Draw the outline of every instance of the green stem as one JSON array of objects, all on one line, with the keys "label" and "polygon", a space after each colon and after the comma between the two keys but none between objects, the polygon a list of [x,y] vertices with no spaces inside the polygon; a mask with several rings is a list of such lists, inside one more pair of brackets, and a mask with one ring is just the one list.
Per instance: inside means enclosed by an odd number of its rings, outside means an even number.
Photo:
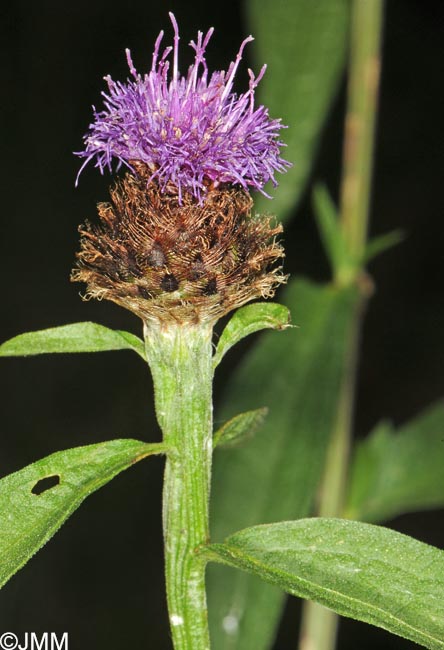
[{"label": "green stem", "polygon": [[370,202],[374,144],[381,59],[381,45],[383,10],[383,0],[354,0],[352,4],[352,12],[347,110],[345,122],[345,134],[343,154],[343,164],[340,212],[343,232],[349,247],[349,251],[358,258],[362,257],[366,243]]},{"label": "green stem", "polygon": [[212,327],[206,325],[194,326],[173,324],[162,328],[146,327],[145,332],[146,351],[154,382],[156,413],[165,441],[172,451],[168,453],[165,471],[163,503],[163,520],[165,551],[165,569],[168,607],[174,650],[207,650],[210,646],[208,627],[205,585],[205,563],[197,557],[196,549],[209,541],[209,518],[208,513],[212,451]]},{"label": "green stem", "polygon": [[[383,8],[383,0],[353,0],[352,11],[347,113],[346,117],[341,198],[341,218],[342,230],[352,259],[362,259],[366,244],[369,211],[380,64],[380,54]],[[351,324],[347,354],[341,385],[341,392],[336,420],[327,454],[325,470],[320,495],[319,517],[335,517],[343,515],[343,510],[351,442],[356,373],[362,309],[362,304],[357,311]],[[338,618],[335,613],[315,603],[307,602],[304,607],[299,650],[333,650],[336,641]],[[343,282],[360,280],[364,299],[368,292],[369,284],[363,276],[363,269],[359,269],[357,279],[355,270],[347,277],[336,279]]]}]

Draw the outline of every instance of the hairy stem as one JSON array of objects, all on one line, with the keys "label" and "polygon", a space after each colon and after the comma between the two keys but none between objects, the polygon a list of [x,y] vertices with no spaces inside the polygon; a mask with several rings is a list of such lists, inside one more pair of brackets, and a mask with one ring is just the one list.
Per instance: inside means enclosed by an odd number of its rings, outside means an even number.
[{"label": "hairy stem", "polygon": [[167,456],[164,482],[163,505],[163,521],[165,552],[165,569],[168,607],[174,650],[206,650],[210,648],[205,587],[205,563],[197,557],[196,549],[208,542],[209,531],[208,514],[212,450],[212,351],[211,342],[212,328],[208,326],[182,326],[174,324],[163,328],[146,327],[145,332],[146,351],[153,378],[155,395],[156,413],[165,441],[171,449]]},{"label": "hairy stem", "polygon": [[[355,260],[362,258],[366,243],[369,210],[380,65],[380,53],[383,7],[383,0],[353,0],[352,13],[347,112],[346,116],[340,217],[343,231],[349,250]],[[336,420],[327,454],[325,471],[321,488],[319,515],[325,517],[342,516],[351,443],[356,374],[362,308],[361,304],[352,322]],[[307,602],[304,607],[299,650],[333,650],[336,642],[338,618],[335,613],[315,603]],[[360,280],[354,270],[351,276],[336,279],[343,282]],[[362,278],[363,298],[368,292],[368,283]]]}]

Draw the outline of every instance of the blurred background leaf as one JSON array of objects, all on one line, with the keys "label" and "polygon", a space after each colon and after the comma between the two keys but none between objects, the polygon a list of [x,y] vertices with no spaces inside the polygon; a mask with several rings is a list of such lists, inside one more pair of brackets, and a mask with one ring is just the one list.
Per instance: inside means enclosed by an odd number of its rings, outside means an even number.
[{"label": "blurred background leaf", "polygon": [[[219,541],[239,529],[256,524],[306,516],[310,511],[321,472],[328,439],[335,416],[349,330],[360,298],[355,288],[337,289],[332,286],[319,286],[304,280],[292,280],[283,295],[283,301],[291,310],[293,321],[298,327],[278,333],[263,334],[235,372],[225,392],[222,408],[217,412],[217,419],[225,420],[239,412],[264,406],[269,408],[269,413],[263,425],[250,442],[240,448],[215,455],[212,506],[212,541]],[[208,567],[209,606],[212,640],[215,650],[229,649],[258,650],[269,647],[278,624],[283,603],[283,593],[255,578],[226,568]]]},{"label": "blurred background leaf", "polygon": [[383,422],[364,440],[357,444],[351,469],[351,478],[345,516],[352,518],[375,523],[387,520],[407,512],[444,507],[444,406],[442,402],[431,407],[408,424],[396,429],[389,423]]},{"label": "blurred background leaf", "polygon": [[337,92],[344,68],[349,17],[349,3],[345,0],[330,0],[326,2],[275,0],[248,0],[245,5],[248,22],[255,37],[254,54],[256,69],[266,62],[270,68],[258,88],[258,101],[268,107],[271,117],[282,117],[282,123],[290,128],[281,134],[287,146],[283,151],[283,157],[293,163],[293,167],[284,175],[279,175],[279,191],[274,191],[269,187],[274,199],[271,205],[266,198],[259,196],[255,202],[255,209],[259,212],[272,212],[278,215],[279,220],[285,220],[300,200],[313,165],[322,128]]}]

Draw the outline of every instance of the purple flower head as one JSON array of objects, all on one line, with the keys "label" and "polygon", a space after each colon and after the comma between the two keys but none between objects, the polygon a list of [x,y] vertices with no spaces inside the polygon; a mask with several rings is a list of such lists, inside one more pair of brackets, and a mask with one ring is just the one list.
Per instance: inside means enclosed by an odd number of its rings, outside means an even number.
[{"label": "purple flower head", "polygon": [[[125,51],[132,78],[125,83],[116,82],[107,76],[108,92],[103,92],[104,110],[97,112],[94,107],[94,120],[84,138],[85,150],[76,154],[85,159],[79,174],[92,158],[102,174],[106,167],[111,171],[112,159],[117,161],[117,170],[123,164],[132,169],[136,162],[145,164],[151,173],[150,179],[156,178],[163,190],[168,183],[174,183],[181,197],[183,190],[187,190],[202,202],[208,185],[216,186],[222,183],[239,184],[246,189],[250,186],[264,193],[263,186],[270,180],[276,186],[275,171],[284,172],[291,164],[280,157],[280,148],[283,144],[278,137],[282,125],[279,120],[270,118],[264,106],[254,107],[254,92],[266,69],[265,64],[257,77],[248,69],[250,79],[248,91],[238,96],[232,90],[235,76],[246,44],[254,39],[250,36],[244,40],[234,62],[230,64],[227,72],[217,71],[209,76],[205,56],[205,51],[214,30],[210,28],[205,37],[198,31],[197,41],[189,43],[195,52],[195,59],[186,76],[181,76],[178,69],[179,30],[174,15],[169,13],[174,30],[174,44],[160,52],[163,30],[155,42],[151,71],[143,76],[135,70],[129,50]],[[169,59],[172,51],[172,74]]]}]

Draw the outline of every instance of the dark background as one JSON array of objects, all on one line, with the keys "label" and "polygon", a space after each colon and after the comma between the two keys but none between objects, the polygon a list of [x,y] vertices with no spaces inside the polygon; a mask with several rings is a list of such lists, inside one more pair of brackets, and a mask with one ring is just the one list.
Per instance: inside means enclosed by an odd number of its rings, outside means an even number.
[{"label": "dark background", "polygon": [[[198,29],[217,28],[208,55],[210,68],[226,68],[248,28],[243,25],[241,4],[230,0],[218,3],[135,0],[122,3],[93,0],[66,4],[54,1],[14,1],[1,10],[2,165],[0,266],[1,290],[0,340],[4,340],[18,333],[87,319],[140,334],[139,320],[110,303],[80,302],[79,287],[68,282],[78,243],[77,227],[86,217],[94,218],[96,201],[106,199],[108,180],[90,168],[83,173],[79,189],[73,183],[80,163],[70,152],[81,148],[81,137],[91,119],[91,103],[99,104],[103,76],[109,72],[115,80],[128,77],[123,48],[130,47],[139,70],[150,65],[153,41],[162,27],[170,34],[167,10],[174,10],[182,31],[182,70],[190,55],[185,46]],[[383,416],[402,424],[444,393],[444,307],[443,140],[444,4],[438,0],[388,0],[371,233],[379,234],[400,226],[408,235],[405,242],[370,265],[377,289],[369,308],[363,334],[357,409],[357,434],[364,435]],[[170,648],[163,589],[160,508],[162,461],[152,458],[126,472],[89,499],[42,551],[0,591],[0,631],[69,631],[71,649]],[[2,394],[0,476],[57,450],[118,437],[134,437],[154,441],[160,438],[152,413],[151,380],[141,360],[127,352],[2,360],[0,370]],[[318,240],[308,200],[304,200],[286,234],[287,271],[327,279],[328,271]],[[327,125],[313,178],[323,178],[334,192],[339,174],[344,94],[342,89]],[[343,621],[339,646],[342,650],[375,647],[406,650],[414,645],[363,624]],[[389,525],[444,548],[444,512],[438,511],[399,518]],[[295,606],[289,606],[276,649],[294,648]]]}]

